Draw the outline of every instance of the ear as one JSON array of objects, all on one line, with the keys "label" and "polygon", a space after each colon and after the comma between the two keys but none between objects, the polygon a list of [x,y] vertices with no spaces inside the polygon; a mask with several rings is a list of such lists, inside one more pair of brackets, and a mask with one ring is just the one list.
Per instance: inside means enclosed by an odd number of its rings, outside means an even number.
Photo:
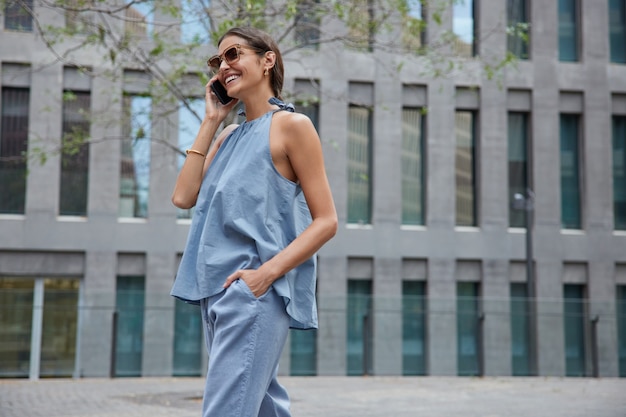
[{"label": "ear", "polygon": [[265,54],[265,61],[264,68],[266,68],[270,70],[274,67],[276,60],[276,56],[275,52],[271,51],[267,51]]}]

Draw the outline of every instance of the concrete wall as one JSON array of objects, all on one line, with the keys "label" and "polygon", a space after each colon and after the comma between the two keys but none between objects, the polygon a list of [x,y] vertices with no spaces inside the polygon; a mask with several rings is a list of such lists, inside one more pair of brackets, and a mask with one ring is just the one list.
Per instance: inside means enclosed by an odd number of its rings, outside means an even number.
[{"label": "concrete wall", "polygon": [[[369,54],[344,51],[332,44],[322,45],[318,53],[295,53],[285,57],[288,80],[315,78],[320,82],[320,134],[340,223],[338,235],[319,252],[319,298],[320,326],[317,343],[317,366],[319,375],[343,375],[346,371],[346,292],[352,259],[370,259],[374,299],[373,371],[377,374],[402,374],[401,279],[424,279],[429,299],[427,322],[427,369],[432,376],[457,374],[456,282],[472,278],[480,283],[483,301],[483,372],[488,375],[510,375],[510,322],[507,317],[510,282],[524,280],[525,230],[508,228],[507,163],[507,110],[530,110],[535,208],[535,268],[537,297],[550,301],[537,303],[537,364],[539,375],[565,375],[562,296],[563,284],[573,280],[586,286],[589,303],[588,319],[598,316],[599,374],[606,377],[617,376],[616,330],[610,316],[615,312],[615,284],[626,284],[626,233],[612,231],[611,113],[622,106],[626,90],[626,67],[608,63],[607,3],[582,1],[582,59],[576,63],[559,63],[557,49],[557,3],[551,0],[532,1],[531,59],[507,68],[501,77],[489,80],[480,69],[480,62],[470,60],[449,75],[433,79],[426,60],[380,51]],[[34,271],[32,259],[73,256],[61,273],[82,278],[84,312],[81,324],[81,375],[106,376],[109,370],[111,313],[115,304],[115,277],[129,268],[137,273],[137,264],[123,264],[125,257],[139,255],[144,262],[140,272],[146,276],[146,306],[154,307],[145,316],[143,372],[146,376],[171,374],[174,330],[173,301],[167,296],[190,223],[178,220],[168,198],[176,177],[175,155],[154,144],[152,158],[149,219],[130,221],[118,218],[120,141],[104,141],[91,148],[88,214],[84,219],[58,217],[60,159],[52,154],[45,165],[30,162],[25,215],[0,215],[0,276],[57,275],[58,270],[46,263]],[[0,40],[1,64],[28,63],[31,67],[30,143],[58,144],[61,130],[61,98],[64,68],[59,64],[38,68],[52,59],[40,41],[31,34],[4,32]],[[365,226],[347,225],[347,104],[351,98],[351,82],[371,85],[374,110],[373,177],[373,223]],[[402,105],[426,105],[426,225],[407,227],[401,225],[400,165]],[[478,110],[478,227],[455,227],[454,110],[460,108]],[[573,112],[582,114],[583,231],[562,231],[560,215],[559,112]],[[479,9],[481,54],[487,58],[501,59],[506,47],[504,6],[499,0],[484,1]],[[91,86],[93,111],[120,112],[123,83],[94,79]],[[120,136],[120,125],[94,122],[92,135]],[[176,140],[175,119],[155,122],[153,131]],[[452,26],[451,14],[443,13],[443,27],[430,27],[429,37]],[[417,261],[423,276],[405,276],[406,264]],[[89,63],[98,63],[102,57],[87,50],[81,56]],[[584,275],[569,274],[571,264],[584,265]],[[288,349],[281,371],[288,374]],[[110,309],[94,310],[88,308],[104,305]],[[4,86],[15,82],[2,77]]]}]

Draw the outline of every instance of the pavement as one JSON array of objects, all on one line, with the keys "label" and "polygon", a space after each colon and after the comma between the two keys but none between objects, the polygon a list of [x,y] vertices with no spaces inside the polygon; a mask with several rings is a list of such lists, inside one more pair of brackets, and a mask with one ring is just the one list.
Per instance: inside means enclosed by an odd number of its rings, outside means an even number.
[{"label": "pavement", "polygon": [[[280,382],[286,386],[291,396],[293,417],[542,417],[626,417],[626,378],[548,378],[492,377],[476,378],[454,377],[281,377]],[[200,417],[203,378],[144,378],[90,379],[0,380],[0,417],[162,417]]]}]

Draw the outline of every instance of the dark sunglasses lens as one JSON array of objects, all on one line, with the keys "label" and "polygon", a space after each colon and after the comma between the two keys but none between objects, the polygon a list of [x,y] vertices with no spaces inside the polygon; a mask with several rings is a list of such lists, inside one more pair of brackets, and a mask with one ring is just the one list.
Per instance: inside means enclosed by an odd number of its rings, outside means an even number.
[{"label": "dark sunglasses lens", "polygon": [[218,55],[215,56],[211,57],[207,62],[208,66],[215,69],[219,69],[221,61]]},{"label": "dark sunglasses lens", "polygon": [[237,47],[232,47],[225,51],[223,55],[226,62],[230,64],[230,63],[234,62],[238,59],[239,55],[239,53]]}]

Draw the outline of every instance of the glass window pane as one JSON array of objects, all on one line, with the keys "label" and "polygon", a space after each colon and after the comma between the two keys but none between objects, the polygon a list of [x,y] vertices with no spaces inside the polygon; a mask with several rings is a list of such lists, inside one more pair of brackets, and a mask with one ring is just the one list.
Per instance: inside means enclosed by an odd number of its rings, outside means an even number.
[{"label": "glass window pane", "polygon": [[320,33],[320,21],[319,0],[298,0],[297,5],[297,9],[295,19],[295,38],[296,42],[300,47],[307,48],[316,49],[319,47]]},{"label": "glass window pane", "polygon": [[30,367],[31,332],[32,323],[34,288],[34,279],[0,277],[0,377],[17,378],[29,377]]},{"label": "glass window pane", "polygon": [[470,57],[476,55],[475,35],[476,31],[475,24],[475,15],[474,0],[458,0],[454,2],[453,9],[453,31],[456,36],[454,46],[456,53],[462,56]]},{"label": "glass window pane", "polygon": [[123,276],[117,277],[116,297],[117,327],[115,365],[115,376],[141,376],[142,364],[144,307],[145,303],[145,277]]},{"label": "glass window pane", "polygon": [[180,28],[181,32],[181,41],[184,43],[203,44],[207,44],[211,42],[210,35],[212,31],[208,11],[210,8],[210,0],[181,0],[181,24]]},{"label": "glass window pane", "polygon": [[72,377],[75,365],[75,353],[78,315],[78,302],[79,280],[75,279],[44,279],[44,303],[41,350],[40,377]]},{"label": "glass window pane", "polygon": [[422,129],[424,116],[421,109],[412,109],[404,108],[402,115],[403,120],[402,142],[402,223],[412,225],[424,225],[424,170]]},{"label": "glass window pane", "polygon": [[401,9],[402,13],[402,42],[406,50],[410,52],[418,52],[426,43],[426,16],[423,14],[424,8],[421,0],[405,0],[403,3],[404,9]]},{"label": "glass window pane", "polygon": [[530,329],[528,292],[526,283],[512,283],[510,288],[511,294],[510,308],[511,310],[511,335],[512,375],[517,376],[530,376],[530,352],[529,335]]},{"label": "glass window pane", "polygon": [[0,105],[2,105],[0,128],[0,197],[0,213],[21,214],[25,213],[26,177],[26,160],[25,156],[28,146],[29,108],[30,91],[26,88],[15,88],[3,87]]},{"label": "glass window pane", "polygon": [[[205,111],[205,102],[204,98],[189,98],[187,102],[188,107],[180,103],[179,112],[178,139],[178,148],[182,150],[190,149],[195,139],[198,131]],[[192,218],[193,209],[179,209],[177,211],[177,217],[187,219]],[[185,155],[179,154],[177,158],[177,166],[179,173],[185,161]]]},{"label": "glass window pane", "polygon": [[[508,171],[509,193],[509,203],[514,201],[514,195],[518,193],[526,196],[528,185],[527,181],[528,177],[528,160],[527,156],[528,150],[528,128],[527,123],[528,117],[526,113],[520,113],[510,112],[508,115]],[[524,227],[526,224],[526,211],[512,208],[509,204],[509,226],[514,227]]]},{"label": "glass window pane", "polygon": [[564,284],[564,322],[565,344],[566,376],[577,376],[582,377],[586,375],[585,352],[585,315],[584,286],[576,284]]},{"label": "glass window pane", "polygon": [[152,98],[142,96],[124,96],[124,105],[126,120],[124,138],[121,145],[120,206],[119,217],[125,217],[148,218],[148,207],[150,176],[151,140],[151,116]]},{"label": "glass window pane", "polygon": [[19,1],[13,0],[8,0],[5,4],[4,13],[5,17],[4,22],[4,29],[17,31],[32,32],[33,28],[33,18],[28,10],[33,10],[33,0],[23,0]]},{"label": "glass window pane", "polygon": [[349,107],[348,133],[348,223],[371,224],[371,144],[372,140],[371,133],[371,111],[367,108],[354,106]]},{"label": "glass window pane", "polygon": [[609,30],[610,52],[610,58],[612,63],[626,63],[626,3],[622,0],[609,0]]},{"label": "glass window pane", "polygon": [[426,310],[425,283],[422,281],[403,281],[402,294],[403,294],[402,305],[403,335],[402,333],[403,375],[426,375],[426,361],[425,346]]},{"label": "glass window pane", "polygon": [[614,226],[616,230],[626,230],[626,116],[613,116],[613,188],[614,210]]},{"label": "glass window pane", "polygon": [[507,37],[508,51],[520,59],[528,59],[529,32],[528,28],[529,20],[528,0],[508,0],[507,9],[508,33]]},{"label": "glass window pane", "polygon": [[313,376],[317,374],[316,348],[317,334],[317,330],[300,330],[292,329],[290,332],[290,375],[295,376]]},{"label": "glass window pane", "polygon": [[365,374],[364,362],[367,362],[367,368],[371,366],[369,358],[365,358],[366,351],[363,339],[367,337],[368,351],[371,352],[371,334],[371,296],[372,284],[371,280],[348,280],[347,321],[347,375],[361,375]]},{"label": "glass window pane", "polygon": [[174,343],[173,376],[200,376],[202,370],[203,340],[202,317],[198,306],[175,299],[175,328]]},{"label": "glass window pane", "polygon": [[578,54],[579,54],[578,47],[578,21],[578,0],[558,0],[559,38],[559,59],[562,61],[579,61]]},{"label": "glass window pane", "polygon": [[477,223],[476,208],[475,143],[475,113],[470,111],[457,111],[455,115],[456,141],[455,161],[456,181],[456,224],[460,226],[475,226]]},{"label": "glass window pane", "polygon": [[344,20],[348,28],[348,33],[347,38],[349,41],[348,46],[356,50],[364,52],[371,52],[373,47],[374,37],[377,30],[377,25],[375,19],[375,9],[374,0],[352,0],[345,14]]},{"label": "glass window pane", "polygon": [[561,207],[562,227],[566,229],[581,229],[581,198],[579,165],[580,161],[579,151],[580,147],[579,138],[579,115],[569,115],[562,114],[560,120],[560,157],[561,179]]},{"label": "glass window pane", "polygon": [[479,355],[479,284],[472,282],[457,282],[457,344],[458,376],[476,376],[480,374]]},{"label": "glass window pane", "polygon": [[83,216],[87,215],[88,187],[89,161],[90,105],[91,96],[89,92],[81,92],[65,91],[63,103],[63,153],[62,157],[59,215]]},{"label": "glass window pane", "polygon": [[[141,1],[133,1],[131,6],[125,9],[125,28],[126,32],[132,35],[140,37],[151,37],[154,30],[154,21],[155,9],[153,0],[143,0]],[[131,1],[126,1],[127,5]]]}]

